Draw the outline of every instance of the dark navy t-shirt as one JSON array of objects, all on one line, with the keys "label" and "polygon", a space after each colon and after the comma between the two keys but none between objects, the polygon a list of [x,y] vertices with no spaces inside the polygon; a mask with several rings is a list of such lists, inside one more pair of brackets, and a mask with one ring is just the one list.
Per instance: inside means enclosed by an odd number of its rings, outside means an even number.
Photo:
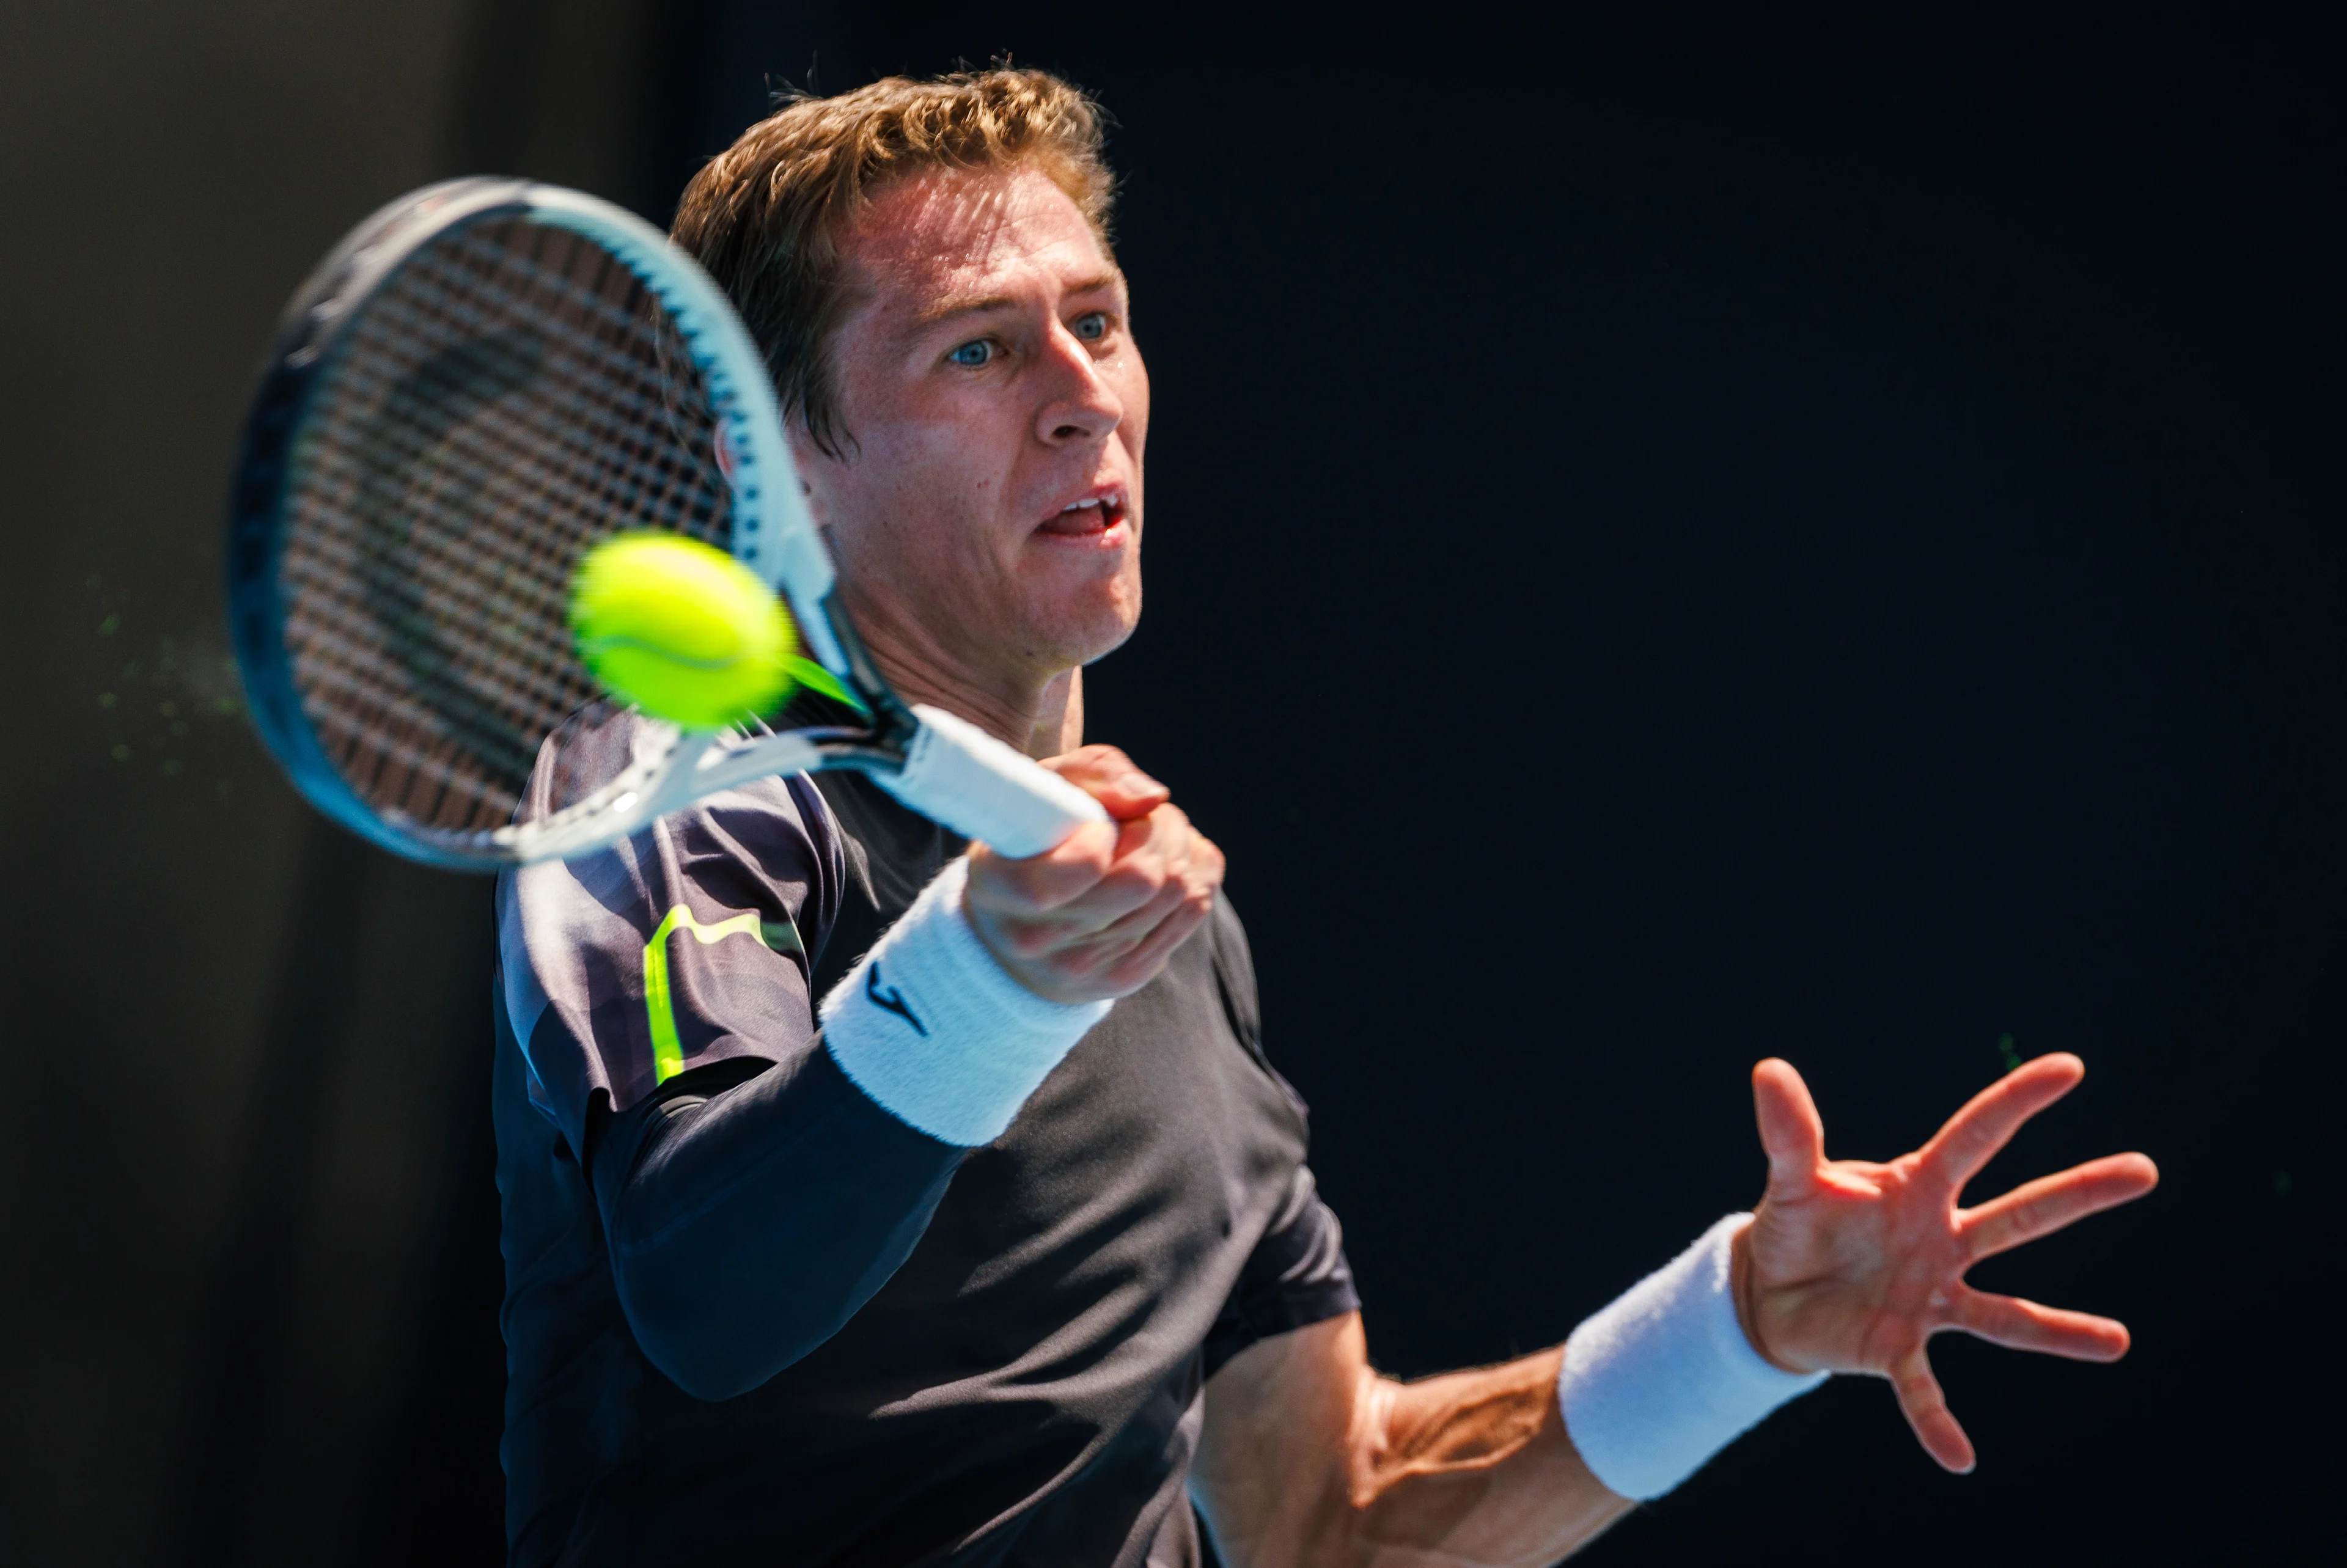
[{"label": "dark navy t-shirt", "polygon": [[[1336,1220],[1313,1190],[1303,1104],[1265,1060],[1247,940],[1226,901],[1149,987],[1123,999],[1074,1049],[993,1145],[962,1151],[909,1127],[861,1093],[825,1051],[813,1005],[964,844],[851,774],[762,781],[698,804],[610,850],[501,878],[497,1119],[507,1272],[508,1532],[513,1563],[950,1564],[952,1568],[1187,1568],[1200,1553],[1184,1487],[1210,1374],[1245,1345],[1357,1307]],[[628,715],[591,710],[548,745],[526,811],[549,810],[611,775],[641,732]]]}]

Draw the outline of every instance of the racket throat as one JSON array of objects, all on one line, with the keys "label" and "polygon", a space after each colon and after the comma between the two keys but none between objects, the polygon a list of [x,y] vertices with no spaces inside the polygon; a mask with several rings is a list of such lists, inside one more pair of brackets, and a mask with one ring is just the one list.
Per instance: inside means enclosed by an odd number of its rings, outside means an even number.
[{"label": "racket throat", "polygon": [[899,767],[920,729],[920,719],[890,686],[843,606],[836,585],[815,606],[822,622],[837,648],[846,682],[865,706],[870,722],[866,743],[880,755],[874,759],[874,768]]}]

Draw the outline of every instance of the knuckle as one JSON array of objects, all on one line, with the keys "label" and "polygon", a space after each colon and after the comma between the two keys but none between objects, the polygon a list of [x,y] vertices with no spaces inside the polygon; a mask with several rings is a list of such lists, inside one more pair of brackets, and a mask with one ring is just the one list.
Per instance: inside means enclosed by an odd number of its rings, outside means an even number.
[{"label": "knuckle", "polygon": [[1048,868],[1030,863],[1010,862],[996,859],[984,868],[973,868],[970,888],[991,894],[1001,894],[1016,899],[1026,899],[1047,874]]},{"label": "knuckle", "polygon": [[1033,922],[1014,922],[1007,925],[1004,934],[1007,942],[1019,956],[1025,958],[1038,958],[1050,952],[1055,944],[1056,933],[1049,927]]},{"label": "knuckle", "polygon": [[1079,831],[1057,849],[1035,860],[1028,885],[1035,899],[1057,903],[1076,896],[1098,882],[1114,866],[1116,846],[1113,835]]},{"label": "knuckle", "polygon": [[1119,863],[1102,879],[1104,887],[1125,897],[1144,902],[1155,897],[1167,880],[1164,867],[1151,857],[1136,856]]}]

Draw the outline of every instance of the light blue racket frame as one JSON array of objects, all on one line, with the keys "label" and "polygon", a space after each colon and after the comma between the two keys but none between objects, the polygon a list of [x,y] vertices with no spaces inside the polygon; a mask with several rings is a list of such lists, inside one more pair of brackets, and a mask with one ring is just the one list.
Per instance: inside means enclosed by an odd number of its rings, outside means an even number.
[{"label": "light blue racket frame", "polygon": [[[1081,822],[1106,820],[1092,798],[966,721],[931,707],[905,705],[887,685],[838,606],[835,569],[803,496],[771,377],[753,341],[715,282],[655,228],[617,206],[577,191],[520,180],[473,177],[430,186],[387,205],[358,226],[302,284],[289,306],[247,424],[231,497],[228,569],[231,635],[261,737],[302,794],[334,820],[405,858],[471,870],[580,855],[619,840],[692,800],[758,777],[836,766],[863,770],[917,811],[1015,856],[1043,852]],[[440,828],[370,805],[335,769],[303,710],[284,635],[286,610],[280,587],[288,461],[322,376],[369,294],[427,242],[467,223],[519,218],[572,231],[595,241],[629,267],[670,313],[703,378],[732,456],[732,552],[786,600],[812,655],[873,710],[872,731],[841,741],[787,732],[743,739],[650,723],[632,765],[586,798],[546,817],[468,833]]]}]

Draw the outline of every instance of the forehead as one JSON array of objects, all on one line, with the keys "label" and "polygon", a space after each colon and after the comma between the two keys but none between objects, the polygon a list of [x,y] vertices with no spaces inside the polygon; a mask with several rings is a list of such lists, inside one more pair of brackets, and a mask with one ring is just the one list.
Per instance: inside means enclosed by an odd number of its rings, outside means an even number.
[{"label": "forehead", "polygon": [[1063,287],[1093,281],[1116,271],[1076,203],[1038,169],[932,170],[893,182],[873,196],[842,239],[840,251],[867,303],[884,314],[928,315],[941,304],[1009,295],[1040,285]]}]

